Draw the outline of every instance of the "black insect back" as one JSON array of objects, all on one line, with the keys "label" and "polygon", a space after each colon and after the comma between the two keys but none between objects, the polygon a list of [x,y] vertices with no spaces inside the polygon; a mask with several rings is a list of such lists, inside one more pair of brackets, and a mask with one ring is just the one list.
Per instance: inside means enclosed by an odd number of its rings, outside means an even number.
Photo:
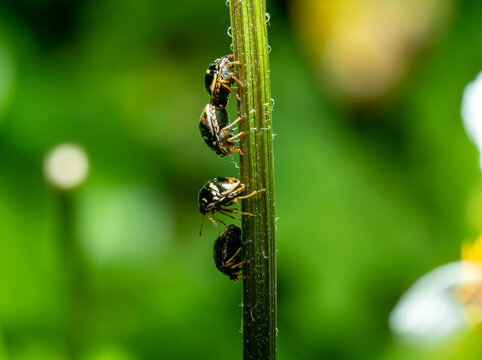
[{"label": "black insect back", "polygon": [[243,88],[243,84],[234,75],[233,69],[235,65],[238,65],[242,62],[236,61],[231,61],[235,55],[227,55],[212,62],[206,71],[205,80],[205,87],[211,97],[212,102],[220,106],[225,107],[228,101],[230,93],[234,93],[239,101],[241,100],[236,92],[231,86],[235,81]]},{"label": "black insect back", "polygon": [[237,146],[234,140],[247,133],[245,132],[241,132],[234,136],[231,136],[232,131],[232,127],[240,121],[242,117],[237,118],[233,123],[229,124],[228,114],[225,108],[210,102],[205,107],[201,115],[199,125],[199,129],[203,139],[209,148],[215,151],[217,155],[222,157],[228,155],[232,157],[234,152],[238,152],[242,154],[241,150]]},{"label": "black insect back", "polygon": [[242,266],[246,261],[242,261],[242,252],[241,229],[234,225],[230,225],[225,228],[215,242],[213,250],[213,259],[218,270],[223,273],[236,282],[239,278],[243,276],[240,272]]},{"label": "black insect back", "polygon": [[[245,212],[241,212],[236,209],[225,207],[228,206],[233,205],[239,200],[248,198],[260,192],[264,192],[265,189],[253,191],[253,192],[247,195],[241,195],[245,189],[245,185],[235,178],[231,177],[220,177],[209,180],[200,191],[198,196],[199,210],[205,217],[207,215],[216,227],[217,225],[216,220],[226,225],[222,220],[218,219],[213,216],[216,211],[231,218],[240,220],[229,214],[232,213],[243,215],[256,216]],[[204,220],[204,216],[200,233],[201,236]]]}]

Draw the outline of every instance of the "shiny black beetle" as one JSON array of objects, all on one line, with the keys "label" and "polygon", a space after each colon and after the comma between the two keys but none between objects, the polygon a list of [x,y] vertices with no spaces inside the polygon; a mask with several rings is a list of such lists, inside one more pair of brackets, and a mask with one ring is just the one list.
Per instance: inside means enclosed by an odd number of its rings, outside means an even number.
[{"label": "shiny black beetle", "polygon": [[236,282],[240,278],[244,276],[240,273],[241,267],[246,261],[242,261],[242,252],[241,229],[234,225],[230,225],[225,228],[215,242],[213,250],[213,256],[214,262],[218,270],[223,273]]},{"label": "shiny black beetle", "polygon": [[255,216],[255,215],[248,213],[239,211],[236,209],[226,207],[234,204],[239,200],[251,197],[260,192],[266,191],[264,189],[254,191],[247,195],[241,196],[245,189],[245,185],[237,179],[233,177],[220,177],[209,180],[200,191],[198,196],[199,210],[204,216],[203,217],[200,233],[201,234],[206,214],[216,227],[217,225],[216,220],[226,225],[224,222],[218,219],[213,216],[216,211],[234,219],[238,219],[228,213],[233,213],[242,215]]},{"label": "shiny black beetle", "polygon": [[228,155],[232,157],[233,156],[232,152],[238,152],[242,154],[241,150],[236,145],[233,141],[247,132],[241,132],[234,136],[230,136],[232,131],[232,127],[240,121],[244,117],[239,117],[233,122],[229,124],[228,114],[224,107],[222,107],[210,102],[205,107],[201,115],[199,125],[199,129],[203,139],[209,148],[215,151],[217,155],[222,157]]},{"label": "shiny black beetle", "polygon": [[205,80],[205,86],[210,96],[212,102],[222,107],[226,106],[231,92],[235,94],[238,101],[240,101],[239,95],[237,93],[231,86],[236,81],[242,88],[244,84],[234,76],[233,67],[242,63],[239,61],[231,61],[235,55],[228,55],[217,59],[212,62],[206,71]]}]

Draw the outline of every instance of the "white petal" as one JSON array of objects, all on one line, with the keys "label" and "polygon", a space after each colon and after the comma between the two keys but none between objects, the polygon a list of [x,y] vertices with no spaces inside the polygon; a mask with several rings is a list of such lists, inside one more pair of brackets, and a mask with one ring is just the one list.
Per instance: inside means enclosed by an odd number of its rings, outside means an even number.
[{"label": "white petal", "polygon": [[461,111],[464,127],[469,137],[477,147],[481,156],[481,170],[482,168],[482,73],[479,73],[475,80],[468,84],[464,90]]},{"label": "white petal", "polygon": [[[453,291],[456,286],[461,284],[462,280],[461,271],[463,263],[461,261],[443,265],[422,276],[401,298],[390,314],[389,323],[391,330],[402,340],[417,345],[430,344],[454,334],[458,330],[465,326],[462,309],[454,298]],[[467,267],[467,263],[464,263],[464,271]],[[468,280],[464,272],[464,281]]]}]

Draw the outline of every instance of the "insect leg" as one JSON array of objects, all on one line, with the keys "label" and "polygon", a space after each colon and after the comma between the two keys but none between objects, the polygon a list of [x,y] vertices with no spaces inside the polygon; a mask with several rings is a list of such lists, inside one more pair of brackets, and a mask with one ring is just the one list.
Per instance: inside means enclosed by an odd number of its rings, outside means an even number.
[{"label": "insect leg", "polygon": [[257,190],[247,195],[241,196],[238,197],[233,200],[233,203],[236,203],[238,200],[245,199],[249,198],[255,195],[260,192],[265,192],[266,190],[264,189],[260,189],[262,190]]},{"label": "insect leg", "polygon": [[213,223],[215,227],[216,225],[217,227],[217,224],[215,220],[216,220],[223,224],[224,225],[226,225],[226,223],[219,219],[215,217],[211,214],[209,215],[208,216]]},{"label": "insect leg", "polygon": [[231,270],[235,269],[241,266],[246,263],[246,261],[243,261],[239,262],[240,263],[230,265],[229,263],[224,265],[226,266],[225,267],[229,268]]},{"label": "insect leg", "polygon": [[243,135],[247,134],[247,132],[241,132],[236,135],[230,138],[228,138],[228,141],[231,141]]},{"label": "insect leg", "polygon": [[[237,209],[227,208],[225,208],[221,209],[227,212],[230,212],[242,215],[253,216],[257,216],[255,215],[250,213],[242,212],[238,211]],[[241,220],[240,218],[239,220]]]},{"label": "insect leg", "polygon": [[[229,149],[230,151],[239,152],[240,155],[243,155],[243,151],[242,153],[241,149],[234,147],[236,146],[231,146]],[[231,158],[233,158],[232,154],[231,153]]]},{"label": "insect leg", "polygon": [[[237,218],[231,215],[226,212],[229,209],[226,208],[222,208],[224,209],[219,209],[218,212],[231,218],[237,220],[242,220],[239,218]],[[226,211],[224,211],[225,209]]]},{"label": "insect leg", "polygon": [[235,74],[231,72],[230,74],[229,74],[231,78],[235,81],[242,87],[244,87],[244,86],[240,80],[233,76]]},{"label": "insect leg", "polygon": [[232,265],[227,265],[231,262],[232,262],[235,257],[239,254],[242,249],[242,245],[235,253],[231,258],[226,261],[225,266],[230,266]]},{"label": "insect leg", "polygon": [[225,132],[225,130],[230,128],[236,124],[244,118],[244,116],[241,116],[239,117],[234,121],[233,122],[222,129],[220,130],[227,134],[228,133],[230,132],[228,131],[229,132]]},{"label": "insect leg", "polygon": [[231,87],[227,85],[224,82],[220,85],[224,87],[233,93],[236,97],[238,101],[242,101],[241,100],[239,96],[236,92],[236,91],[231,88]]},{"label": "insect leg", "polygon": [[238,60],[236,61],[235,61],[227,63],[227,64],[229,67],[233,67],[234,65],[238,65],[242,64],[242,61]]},{"label": "insect leg", "polygon": [[246,279],[246,278],[243,274],[239,273],[234,273],[230,275],[230,278],[236,282],[241,278]]}]

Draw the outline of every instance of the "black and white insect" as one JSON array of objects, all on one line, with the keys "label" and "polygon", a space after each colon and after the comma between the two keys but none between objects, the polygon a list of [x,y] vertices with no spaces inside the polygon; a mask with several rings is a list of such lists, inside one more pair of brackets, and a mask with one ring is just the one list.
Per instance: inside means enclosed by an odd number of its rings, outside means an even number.
[{"label": "black and white insect", "polygon": [[230,93],[234,93],[238,101],[240,101],[240,97],[237,93],[231,86],[236,81],[242,88],[243,86],[242,82],[233,75],[235,75],[233,71],[234,66],[242,63],[239,61],[231,61],[235,56],[231,54],[217,59],[212,62],[206,71],[205,80],[205,86],[211,98],[212,102],[222,107],[226,107]]},{"label": "black and white insect", "polygon": [[243,117],[239,117],[229,125],[228,115],[225,108],[210,102],[205,107],[201,115],[199,125],[199,129],[203,139],[209,148],[215,151],[218,156],[222,157],[228,155],[233,157],[233,152],[239,152],[242,156],[242,153],[234,141],[247,132],[241,132],[234,136],[231,136],[233,126],[243,119]]},{"label": "black and white insect", "polygon": [[214,262],[218,270],[223,273],[236,282],[238,279],[244,277],[241,273],[242,265],[247,262],[242,260],[242,251],[241,229],[234,225],[228,225],[222,232],[215,242],[213,250],[213,256]]},{"label": "black and white insect", "polygon": [[201,234],[206,214],[216,227],[217,225],[216,220],[226,225],[222,220],[218,219],[213,216],[216,211],[231,218],[239,220],[240,219],[234,217],[229,213],[233,213],[243,215],[256,216],[250,213],[242,212],[236,209],[226,207],[235,204],[240,200],[249,198],[260,192],[264,192],[265,189],[253,191],[253,192],[247,195],[242,195],[246,187],[241,181],[233,177],[220,177],[209,180],[200,191],[198,196],[199,210],[204,216],[203,217],[200,233]]}]

